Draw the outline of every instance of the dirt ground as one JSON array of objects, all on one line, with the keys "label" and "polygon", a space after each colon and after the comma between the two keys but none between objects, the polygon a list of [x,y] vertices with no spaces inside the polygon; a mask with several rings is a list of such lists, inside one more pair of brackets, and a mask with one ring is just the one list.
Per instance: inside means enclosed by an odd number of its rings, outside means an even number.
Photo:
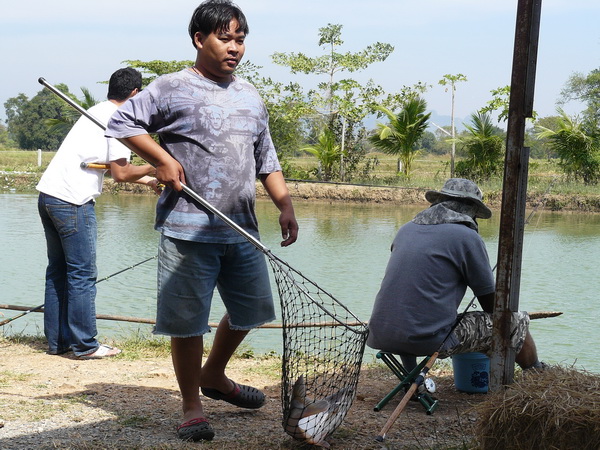
[{"label": "dirt ground", "polygon": [[[85,361],[75,359],[72,354],[65,356],[48,356],[39,344],[15,344],[0,339],[0,449],[186,449],[197,448],[258,449],[296,449],[312,447],[288,437],[281,424],[280,361],[277,357],[233,360],[227,374],[236,381],[262,388],[268,397],[267,405],[258,410],[243,410],[219,401],[203,399],[206,414],[217,435],[211,443],[184,443],[177,438],[176,427],[180,422],[180,397],[169,357],[131,360],[124,354],[112,359]],[[425,449],[473,448],[472,429],[477,420],[472,405],[485,399],[485,394],[465,394],[455,390],[449,364],[443,363],[435,366],[431,373],[436,382],[439,405],[432,415],[427,415],[420,403],[411,401],[388,433],[384,445],[374,440],[401,399],[398,395],[380,413],[372,410],[376,403],[397,384],[397,379],[383,364],[366,361],[358,387],[357,397],[344,422],[329,439],[332,449]]]}]

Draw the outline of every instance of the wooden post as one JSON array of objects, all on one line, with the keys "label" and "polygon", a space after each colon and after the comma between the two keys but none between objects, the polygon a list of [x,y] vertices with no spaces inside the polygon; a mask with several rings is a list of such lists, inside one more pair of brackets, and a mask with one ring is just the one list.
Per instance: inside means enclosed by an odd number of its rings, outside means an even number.
[{"label": "wooden post", "polygon": [[514,349],[509,348],[509,338],[513,311],[518,311],[521,263],[528,167],[529,149],[523,146],[525,134],[525,122],[527,117],[532,117],[537,53],[541,8],[541,0],[518,0],[507,132],[506,152],[503,187],[497,270],[496,291],[493,319],[493,334],[491,364],[490,390],[494,391],[513,382],[515,358]]}]

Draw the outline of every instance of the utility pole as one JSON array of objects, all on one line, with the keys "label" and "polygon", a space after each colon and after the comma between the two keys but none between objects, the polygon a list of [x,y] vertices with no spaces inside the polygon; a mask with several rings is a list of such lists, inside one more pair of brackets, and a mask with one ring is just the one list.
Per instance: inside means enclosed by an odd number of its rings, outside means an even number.
[{"label": "utility pole", "polygon": [[522,253],[529,154],[529,148],[524,147],[525,126],[526,118],[532,117],[536,66],[541,10],[541,0],[518,0],[507,131],[506,154],[503,187],[497,270],[496,291],[493,318],[493,331],[491,365],[490,390],[495,391],[513,382],[515,358],[515,350],[509,347],[512,318],[512,313],[518,311]]}]

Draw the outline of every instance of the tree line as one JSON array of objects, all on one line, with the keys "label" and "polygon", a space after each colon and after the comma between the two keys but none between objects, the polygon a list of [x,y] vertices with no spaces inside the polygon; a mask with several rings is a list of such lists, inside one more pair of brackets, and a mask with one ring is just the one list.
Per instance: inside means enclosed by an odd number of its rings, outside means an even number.
[{"label": "tree line", "polygon": [[[431,122],[424,95],[431,86],[423,82],[403,87],[397,92],[389,93],[371,79],[361,83],[351,77],[352,73],[363,71],[373,64],[385,61],[395,49],[389,44],[377,42],[357,52],[343,52],[342,25],[330,24],[319,29],[318,44],[322,54],[313,57],[302,53],[276,53],[271,56],[274,63],[288,68],[291,74],[303,74],[320,80],[315,87],[306,89],[298,82],[280,82],[263,75],[260,67],[246,61],[239,66],[237,73],[255,86],[263,98],[269,113],[269,126],[286,177],[342,181],[368,181],[378,160],[368,155],[377,150],[397,157],[396,182],[411,178],[413,160],[420,154],[450,155],[450,175],[467,177],[480,181],[500,174],[503,167],[505,132],[498,124],[507,120],[510,88],[505,86],[491,91],[491,100],[470,116],[463,132],[457,133],[452,109],[450,126],[439,127]],[[587,184],[596,184],[600,178],[600,68],[588,74],[574,73],[566,83],[559,100],[556,115],[542,118],[534,117],[527,132],[525,145],[530,146],[532,158],[556,158],[567,179],[580,180]],[[7,117],[6,126],[0,124],[0,147],[9,148],[56,150],[79,114],[47,90],[43,89],[31,99],[22,94],[7,100],[4,105]],[[129,60],[122,62],[143,72],[144,86],[160,75],[191,67],[194,61],[151,61]],[[451,92],[453,106],[459,83],[468,82],[464,74],[446,74],[437,82]],[[84,87],[81,99],[71,93],[66,85],[56,86],[86,109],[97,102]],[[303,170],[293,166],[292,159],[306,153],[313,155],[318,164],[313,170]],[[586,108],[576,117],[568,116],[559,105],[571,100],[580,101]],[[374,117],[377,123],[374,129],[367,129],[366,122]]]}]

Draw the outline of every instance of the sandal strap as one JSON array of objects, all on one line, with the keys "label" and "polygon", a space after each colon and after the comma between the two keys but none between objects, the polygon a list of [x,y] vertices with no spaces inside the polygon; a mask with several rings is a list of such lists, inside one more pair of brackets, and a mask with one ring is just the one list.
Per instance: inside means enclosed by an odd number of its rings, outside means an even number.
[{"label": "sandal strap", "polygon": [[195,418],[188,421],[182,424],[177,427],[178,430],[189,426],[196,425],[202,423],[208,423],[207,419],[203,417],[198,417],[200,418]]},{"label": "sandal strap", "polygon": [[233,390],[229,393],[225,395],[223,395],[222,399],[224,400],[228,400],[234,398],[240,393],[241,389],[239,385],[235,382],[232,380],[231,380],[234,386]]}]

